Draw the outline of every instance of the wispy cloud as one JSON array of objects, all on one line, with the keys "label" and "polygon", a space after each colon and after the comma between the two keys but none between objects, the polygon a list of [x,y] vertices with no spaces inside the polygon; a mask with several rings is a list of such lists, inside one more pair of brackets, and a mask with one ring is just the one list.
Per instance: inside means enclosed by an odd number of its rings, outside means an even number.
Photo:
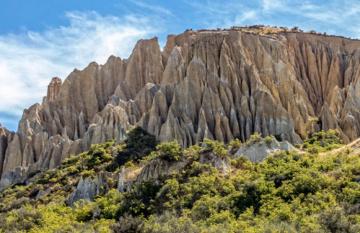
[{"label": "wispy cloud", "polygon": [[152,13],[156,13],[161,15],[174,16],[174,14],[168,9],[159,5],[157,5],[149,4],[143,1],[139,0],[128,0],[132,3],[138,7],[142,8],[143,9],[151,11]]},{"label": "wispy cloud", "polygon": [[207,0],[203,1],[199,1],[183,0],[187,5],[191,6],[193,10],[197,15],[193,20],[199,22],[205,27],[215,28],[220,27],[229,27],[240,24],[245,24],[253,21],[257,19],[257,10],[247,6],[246,1],[236,1],[232,0],[228,1],[211,1]]},{"label": "wispy cloud", "polygon": [[[51,77],[58,76],[65,78],[74,67],[82,68],[92,61],[104,63],[109,56],[113,54],[123,57],[127,57],[138,39],[150,36],[156,33],[156,29],[150,26],[149,19],[142,17],[134,17],[130,15],[121,18],[110,16],[103,16],[93,12],[69,12],[65,14],[69,21],[69,25],[56,28],[51,28],[42,32],[27,31],[26,33],[14,35],[0,35],[0,122],[5,122],[7,126],[14,129],[15,123],[18,119],[23,109],[36,102],[39,102],[45,93],[46,87]],[[17,116],[12,118],[8,116]]]},{"label": "wispy cloud", "polygon": [[[351,0],[347,1],[334,1],[327,4],[322,4],[316,3],[306,2],[300,5],[298,14],[302,14],[304,17],[320,21],[321,22],[325,22],[329,24],[332,24],[344,26],[345,25],[341,23],[350,22],[359,22],[358,16],[360,12],[360,6],[358,1]],[[296,13],[296,11],[293,12]]]},{"label": "wispy cloud", "polygon": [[286,3],[286,1],[280,0],[262,0],[261,4],[262,4],[261,6],[262,10],[267,11],[276,10],[284,8],[284,7]]}]

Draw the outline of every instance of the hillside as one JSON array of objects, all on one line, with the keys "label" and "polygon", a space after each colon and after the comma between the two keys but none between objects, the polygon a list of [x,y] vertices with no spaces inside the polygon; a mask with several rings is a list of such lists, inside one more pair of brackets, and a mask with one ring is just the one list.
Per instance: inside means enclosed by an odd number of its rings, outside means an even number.
[{"label": "hillside", "polygon": [[360,61],[360,41],[341,37],[302,32],[297,29],[276,28],[257,26],[217,30],[188,30],[181,34],[169,36],[165,47],[161,50],[156,38],[138,41],[130,57],[125,60],[112,55],[103,66],[93,62],[82,71],[76,69],[63,81],[58,78],[53,78],[49,85],[46,97],[41,104],[35,104],[24,111],[17,132],[10,132],[0,127],[0,190],[14,183],[21,183],[33,172],[55,168],[70,154],[77,154],[89,149],[91,144],[101,143],[113,139],[118,142],[124,139],[126,131],[135,126],[140,126],[161,141],[177,140],[184,147],[200,143],[205,138],[215,139],[226,143],[235,138],[245,141],[256,131],[265,136],[273,135],[279,140],[285,140],[295,143],[302,143],[311,133],[321,130],[336,129],[345,142],[353,141],[360,136],[359,91]]},{"label": "hillside", "polygon": [[233,140],[226,145],[218,141],[206,140],[201,144],[184,149],[175,141],[159,144],[156,138],[138,127],[129,132],[127,139],[117,144],[112,141],[91,146],[90,150],[64,160],[60,167],[43,172],[33,174],[22,184],[12,186],[0,193],[0,232],[162,232],[166,233],[187,232],[347,232],[355,233],[360,231],[360,158],[357,143],[344,146],[335,131],[321,132],[314,134],[296,149],[289,151],[279,150],[273,152],[260,162],[252,162],[237,152],[246,148],[272,145],[277,140],[273,137],[262,138],[257,134],[252,135],[248,141],[242,143],[238,140]]}]

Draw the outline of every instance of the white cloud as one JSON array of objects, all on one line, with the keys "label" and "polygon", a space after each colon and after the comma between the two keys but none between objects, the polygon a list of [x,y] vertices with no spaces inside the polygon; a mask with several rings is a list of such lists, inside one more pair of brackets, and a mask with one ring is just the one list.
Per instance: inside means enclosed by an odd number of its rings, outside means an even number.
[{"label": "white cloud", "polygon": [[258,13],[254,10],[249,10],[240,15],[237,15],[234,20],[231,26],[236,25],[241,25],[245,23],[250,21],[255,20],[258,18]]},{"label": "white cloud", "polygon": [[110,16],[102,16],[94,12],[70,12],[65,15],[69,21],[69,25],[56,28],[51,28],[42,32],[35,32],[29,31],[22,34],[18,34],[0,35],[0,122],[9,122],[9,116],[14,115],[13,122],[7,123],[12,128],[17,117],[21,114],[23,109],[40,100],[46,93],[46,87],[52,76],[58,76],[63,79],[75,68],[82,68],[92,61],[100,63],[104,63],[110,55],[114,54],[124,58],[128,56],[137,40],[155,34],[155,29],[149,26],[149,22],[146,18],[127,16],[121,18]]},{"label": "white cloud", "polygon": [[174,15],[169,9],[162,7],[158,5],[155,5],[149,4],[143,1],[137,0],[130,0],[130,2],[141,8],[148,10],[161,15],[174,16]]},{"label": "white cloud", "polygon": [[246,1],[231,0],[227,1],[212,1],[208,0],[202,1],[182,0],[189,6],[192,7],[193,11],[199,15],[195,18],[194,16],[194,21],[197,21],[201,25],[206,28],[213,28],[222,27],[227,28],[236,25],[246,24],[253,21],[253,20],[257,20],[258,13],[256,9],[246,6]]},{"label": "white cloud", "polygon": [[262,7],[264,11],[268,11],[281,8],[285,6],[285,2],[282,0],[262,0]]}]

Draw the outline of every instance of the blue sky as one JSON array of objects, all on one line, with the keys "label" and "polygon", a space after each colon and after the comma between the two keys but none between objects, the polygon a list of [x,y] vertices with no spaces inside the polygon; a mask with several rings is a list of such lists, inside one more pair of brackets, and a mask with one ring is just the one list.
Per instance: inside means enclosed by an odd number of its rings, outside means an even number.
[{"label": "blue sky", "polygon": [[313,30],[360,39],[360,0],[251,0],[231,0],[227,1],[189,0],[168,1],[152,0],[32,0],[1,0],[0,5],[0,123],[13,130],[17,129],[17,122],[21,116],[22,110],[37,102],[41,102],[42,97],[46,92],[46,87],[51,77],[58,76],[64,79],[75,67],[81,69],[93,60],[103,64],[111,54],[125,58],[129,56],[134,45],[138,39],[158,36],[161,46],[165,43],[167,34],[178,34],[187,29],[218,28],[230,27],[234,25],[247,25],[260,24],[293,27],[298,26],[305,30]]}]

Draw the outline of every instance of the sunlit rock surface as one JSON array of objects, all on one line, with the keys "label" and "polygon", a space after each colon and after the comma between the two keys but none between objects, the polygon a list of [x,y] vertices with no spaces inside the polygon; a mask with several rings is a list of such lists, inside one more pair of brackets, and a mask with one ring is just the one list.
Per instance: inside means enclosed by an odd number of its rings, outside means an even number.
[{"label": "sunlit rock surface", "polygon": [[263,136],[274,135],[279,139],[297,143],[316,130],[334,128],[338,130],[346,143],[360,136],[360,41],[296,31],[276,31],[268,33],[258,33],[262,30],[214,30],[188,31],[176,36],[169,36],[165,48],[161,50],[156,38],[139,41],[128,59],[111,56],[103,66],[94,62],[81,71],[75,69],[62,83],[57,77],[51,81],[46,96],[41,104],[35,104],[24,111],[16,133],[11,133],[0,127],[0,171],[1,175],[0,188],[19,181],[20,177],[34,171],[56,167],[68,156],[88,149],[90,144],[103,142],[110,139],[122,140],[127,130],[136,125],[140,126],[162,141],[175,139],[183,146],[188,146],[209,138],[227,142],[234,138],[247,139],[253,132],[260,132]]}]

